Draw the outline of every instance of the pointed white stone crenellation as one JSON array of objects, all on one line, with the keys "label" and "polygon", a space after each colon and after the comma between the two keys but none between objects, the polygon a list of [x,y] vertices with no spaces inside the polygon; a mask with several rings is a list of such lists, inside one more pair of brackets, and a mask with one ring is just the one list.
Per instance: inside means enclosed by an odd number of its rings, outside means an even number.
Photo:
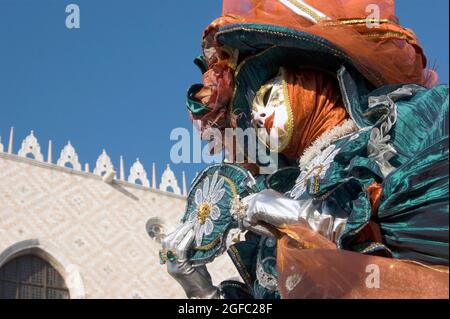
[{"label": "pointed white stone crenellation", "polygon": [[139,181],[141,182],[143,186],[148,187],[150,187],[150,183],[147,177],[147,174],[143,166],[140,162],[138,157],[135,163],[134,163],[130,169],[130,174],[128,178],[128,182],[135,184]]},{"label": "pointed white stone crenellation", "polygon": [[112,162],[110,158],[104,149],[103,149],[102,153],[97,160],[95,168],[93,172],[95,174],[101,176],[103,176],[114,170],[114,168]]},{"label": "pointed white stone crenellation", "polygon": [[26,157],[31,154],[35,160],[40,161],[44,161],[44,158],[41,152],[41,149],[39,144],[35,136],[33,131],[31,131],[29,135],[23,140],[21,147],[18,153],[18,155],[22,157]]},{"label": "pointed white stone crenellation", "polygon": [[[182,184],[180,189],[174,173],[168,164],[162,175],[159,187],[157,187],[157,183],[156,166],[153,162],[152,169],[151,183],[141,162],[137,159],[130,169],[130,173],[127,180],[125,173],[123,156],[120,157],[120,168],[118,173],[115,171],[113,163],[104,149],[98,158],[93,173],[100,176],[103,176],[103,180],[108,183],[112,183],[117,178],[123,181],[127,181],[134,184],[140,184],[145,187],[156,189],[167,192],[171,189],[174,194],[186,196],[188,191],[186,183],[186,174],[182,171]],[[23,140],[21,147],[17,154],[18,156],[25,157],[31,154],[34,160],[44,162],[44,157],[41,152],[41,148],[32,130],[29,135]],[[62,150],[58,159],[56,165],[63,167],[71,166],[72,170],[82,171],[82,167],[75,149],[69,141]],[[13,155],[14,137],[14,128],[11,127],[8,145],[6,149],[0,136],[0,152],[6,152]],[[46,162],[53,166],[53,148],[52,141],[49,139]],[[84,172],[90,173],[89,163],[84,164]]]},{"label": "pointed white stone crenellation", "polygon": [[159,189],[166,192],[168,191],[169,187],[172,188],[173,192],[178,195],[181,195],[181,191],[178,185],[174,172],[170,169],[170,165],[168,164],[165,170],[162,175],[160,184]]},{"label": "pointed white stone crenellation", "polygon": [[57,162],[57,165],[62,167],[66,167],[67,164],[71,164],[73,169],[76,170],[81,171],[81,164],[79,163],[78,156],[74,148],[69,141],[67,145],[65,146],[61,152],[60,157]]}]

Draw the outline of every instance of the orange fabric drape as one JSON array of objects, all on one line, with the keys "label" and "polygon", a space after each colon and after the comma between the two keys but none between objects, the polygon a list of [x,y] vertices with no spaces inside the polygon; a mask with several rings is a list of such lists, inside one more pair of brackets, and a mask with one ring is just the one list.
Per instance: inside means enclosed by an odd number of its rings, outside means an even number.
[{"label": "orange fabric drape", "polygon": [[[371,218],[368,223],[361,231],[358,236],[356,240],[357,243],[361,243],[369,241],[376,243],[383,243],[380,227],[377,223],[377,219],[378,209],[381,199],[382,191],[382,187],[380,183],[375,182],[369,186],[367,190],[368,195],[371,205]],[[386,254],[386,251],[381,253]]]},{"label": "orange fabric drape", "polygon": [[369,186],[367,190],[372,210],[372,216],[374,217],[377,215],[378,209],[381,200],[382,190],[383,192],[382,186],[380,183],[374,182]]},{"label": "orange fabric drape", "polygon": [[298,70],[286,70],[285,74],[290,106],[292,110],[293,120],[293,132],[289,143],[283,154],[290,158],[295,159],[299,158],[307,147],[311,145],[320,135],[334,127],[340,125],[348,116],[342,101],[341,93],[337,81],[331,75],[315,70],[300,69]]},{"label": "orange fabric drape", "polygon": [[279,228],[279,238],[277,248],[277,258],[278,286],[283,299],[289,299],[327,298],[334,299],[363,299],[416,298],[449,298],[449,278],[448,267],[442,266],[428,266],[410,261],[374,256],[338,249],[333,243],[304,225],[291,225],[285,228]]}]

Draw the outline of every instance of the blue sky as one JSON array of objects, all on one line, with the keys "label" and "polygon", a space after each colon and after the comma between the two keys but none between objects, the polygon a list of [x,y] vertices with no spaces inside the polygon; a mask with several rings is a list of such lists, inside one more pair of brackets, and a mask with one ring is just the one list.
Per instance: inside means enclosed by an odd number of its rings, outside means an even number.
[{"label": "blue sky", "polygon": [[[159,175],[170,160],[170,149],[173,144],[169,138],[171,130],[176,127],[192,128],[185,107],[185,92],[189,85],[200,81],[200,74],[191,60],[200,53],[201,34],[205,26],[221,13],[221,0],[170,1],[163,0],[0,0],[0,135],[5,146],[11,125],[16,128],[15,151],[17,152],[21,140],[33,129],[46,154],[48,140],[53,139],[54,159],[69,139],[76,148],[82,164],[89,162],[92,168],[104,147],[117,167],[120,154],[125,156],[126,171],[138,156],[150,174],[152,161],[156,163]],[[442,83],[448,83],[448,0],[397,0],[397,13],[403,25],[414,29],[425,49],[431,64],[438,66]],[[81,10],[81,29],[71,31],[65,27],[65,7],[71,3],[77,3]],[[180,164],[171,165],[178,177],[184,169],[190,181],[204,165]]]}]

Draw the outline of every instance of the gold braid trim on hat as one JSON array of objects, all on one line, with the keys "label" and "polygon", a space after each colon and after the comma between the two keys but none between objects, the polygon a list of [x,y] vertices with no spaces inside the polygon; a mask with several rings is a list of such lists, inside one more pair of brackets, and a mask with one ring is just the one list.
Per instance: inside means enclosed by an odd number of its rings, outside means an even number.
[{"label": "gold braid trim on hat", "polygon": [[417,40],[414,39],[404,34],[399,32],[389,31],[379,31],[377,32],[373,32],[361,35],[364,37],[377,40],[388,39],[393,39],[393,38],[397,39],[404,40],[413,45],[420,45]]},{"label": "gold braid trim on hat", "polygon": [[350,19],[341,19],[329,21],[325,21],[321,23],[324,27],[345,26],[358,26],[368,24],[389,24],[406,31],[407,32],[413,33],[413,35],[409,35],[402,32],[398,32],[390,30],[376,30],[372,31],[372,29],[368,27],[368,32],[366,32],[359,30],[363,37],[377,40],[397,38],[396,39],[406,40],[409,43],[415,45],[419,45],[418,41],[414,38],[414,33],[411,30],[403,28],[396,22],[392,20],[388,19],[381,19],[359,18],[352,18]]},{"label": "gold braid trim on hat", "polygon": [[322,17],[315,12],[309,8],[304,4],[296,0],[285,0],[296,7],[300,10],[309,15],[313,18],[318,22],[323,19],[322,18]]},{"label": "gold braid trim on hat", "polygon": [[341,19],[329,21],[326,21],[322,22],[322,25],[326,26],[330,26],[351,25],[366,24],[368,23],[373,24],[377,23],[382,24],[393,24],[397,26],[398,26],[398,23],[388,19],[380,19],[360,18],[353,18],[351,19]]}]

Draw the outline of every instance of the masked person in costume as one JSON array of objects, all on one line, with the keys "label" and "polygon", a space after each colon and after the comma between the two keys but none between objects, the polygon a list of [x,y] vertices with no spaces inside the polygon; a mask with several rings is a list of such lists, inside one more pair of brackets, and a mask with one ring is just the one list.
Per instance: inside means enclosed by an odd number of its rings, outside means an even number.
[{"label": "masked person in costume", "polygon": [[[167,265],[169,273],[180,283],[189,298],[448,298],[448,85],[438,85],[437,73],[426,68],[426,57],[413,31],[403,28],[394,16],[394,0],[255,0],[225,1],[222,15],[205,30],[203,37],[203,55],[195,60],[203,73],[203,84],[193,85],[188,92],[188,107],[191,118],[199,123],[199,130],[254,127],[267,132],[259,136],[261,142],[279,155],[281,167],[271,175],[259,175],[257,166],[242,162],[240,166],[227,163],[209,168],[194,181],[188,200],[187,211],[179,228],[164,240],[161,259]],[[244,282],[226,281],[218,287],[213,286],[205,265],[224,251],[228,251]],[[232,228],[245,232],[245,240],[236,243],[229,240]],[[367,18],[366,9],[375,2],[380,14]],[[270,143],[274,131],[278,139],[277,146]]]}]

